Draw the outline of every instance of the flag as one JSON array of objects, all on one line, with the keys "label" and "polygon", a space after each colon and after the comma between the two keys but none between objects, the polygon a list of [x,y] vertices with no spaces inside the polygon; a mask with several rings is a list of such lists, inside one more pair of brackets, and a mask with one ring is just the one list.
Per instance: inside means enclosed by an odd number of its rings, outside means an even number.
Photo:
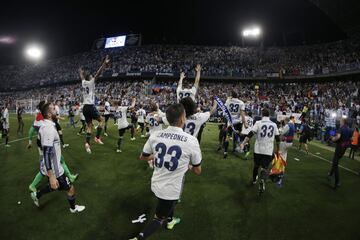
[{"label": "flag", "polygon": [[222,111],[224,116],[231,125],[232,128],[235,132],[235,129],[234,129],[231,115],[228,109],[225,105],[221,100],[219,97],[215,96],[215,100]]},{"label": "flag", "polygon": [[284,174],[286,165],[286,162],[281,155],[282,154],[274,154],[274,157],[272,161],[272,168],[270,172],[270,175],[277,175]]}]

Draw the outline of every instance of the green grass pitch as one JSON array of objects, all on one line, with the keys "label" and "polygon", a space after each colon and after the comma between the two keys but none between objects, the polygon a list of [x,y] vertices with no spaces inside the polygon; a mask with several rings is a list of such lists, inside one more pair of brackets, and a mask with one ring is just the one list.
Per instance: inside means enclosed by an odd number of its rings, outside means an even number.
[{"label": "green grass pitch", "polygon": [[[160,230],[149,239],[166,240],[185,240],[202,239],[227,240],[250,239],[254,240],[277,239],[347,239],[360,239],[360,177],[354,173],[360,172],[360,162],[344,157],[339,163],[351,171],[340,169],[341,187],[335,191],[331,189],[326,177],[330,164],[322,159],[331,160],[333,154],[331,150],[315,144],[310,144],[310,156],[291,148],[288,157],[288,163],[284,186],[280,189],[274,184],[268,184],[266,193],[260,198],[257,194],[257,186],[249,186],[252,170],[252,154],[247,161],[231,155],[226,159],[222,159],[222,153],[216,152],[218,131],[216,125],[208,124],[204,131],[201,145],[203,156],[203,174],[199,177],[188,171],[186,178],[182,201],[176,208],[175,215],[181,217],[182,221],[174,230]],[[71,145],[62,152],[71,171],[81,175],[75,184],[76,190],[77,202],[86,206],[86,210],[80,214],[74,215],[69,212],[67,200],[64,192],[51,193],[41,198],[39,209],[34,205],[30,197],[28,186],[37,172],[39,167],[37,150],[34,146],[30,151],[26,149],[27,139],[12,142],[9,149],[0,144],[0,164],[1,168],[0,181],[0,239],[127,239],[136,235],[146,224],[132,224],[131,220],[145,213],[149,222],[154,213],[156,201],[150,189],[151,171],[146,163],[137,159],[146,140],[136,133],[136,141],[131,142],[129,133],[126,133],[122,153],[116,153],[117,130],[110,119],[109,124],[109,137],[103,137],[105,145],[92,145],[93,154],[89,155],[84,150],[84,137],[75,135],[78,129],[67,129],[63,120],[64,136],[65,142]],[[16,135],[17,122],[13,114],[11,120],[11,141],[23,138]],[[25,121],[26,136],[34,117],[27,115]],[[47,183],[44,177],[42,184]]]}]

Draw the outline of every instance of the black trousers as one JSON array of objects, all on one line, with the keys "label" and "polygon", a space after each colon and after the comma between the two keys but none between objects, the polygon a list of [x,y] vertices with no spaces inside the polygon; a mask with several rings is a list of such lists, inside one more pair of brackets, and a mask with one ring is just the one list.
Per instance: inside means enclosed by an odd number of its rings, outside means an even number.
[{"label": "black trousers", "polygon": [[332,166],[330,172],[330,176],[334,175],[335,177],[335,185],[336,185],[340,182],[339,175],[339,168],[338,170],[339,161],[345,153],[346,149],[345,147],[337,146],[336,147],[334,156],[332,160]]}]

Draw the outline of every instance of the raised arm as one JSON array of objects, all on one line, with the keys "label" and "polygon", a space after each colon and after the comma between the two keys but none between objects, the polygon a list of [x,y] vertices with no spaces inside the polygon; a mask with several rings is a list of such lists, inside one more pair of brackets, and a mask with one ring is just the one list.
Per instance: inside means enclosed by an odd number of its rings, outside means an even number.
[{"label": "raised arm", "polygon": [[184,72],[181,72],[180,74],[180,78],[178,84],[177,89],[180,89],[181,91],[182,87],[183,79],[185,79],[185,77],[186,77]]},{"label": "raised arm", "polygon": [[134,98],[133,96],[131,106],[129,108],[131,109],[135,107],[136,100],[135,96]]},{"label": "raised arm", "polygon": [[110,59],[109,55],[106,55],[106,56],[97,72],[96,73],[94,77],[95,80],[100,76],[102,72],[105,67],[106,66],[110,63]]},{"label": "raised arm", "polygon": [[200,80],[201,70],[201,66],[202,65],[198,64],[195,69],[196,72],[195,81],[194,85],[196,89],[198,89]]},{"label": "raised arm", "polygon": [[216,112],[217,108],[217,103],[214,99],[213,104],[213,105],[210,111],[210,115],[212,115]]},{"label": "raised arm", "polygon": [[85,75],[84,71],[82,67],[80,67],[79,70],[80,78],[81,80],[85,80]]}]

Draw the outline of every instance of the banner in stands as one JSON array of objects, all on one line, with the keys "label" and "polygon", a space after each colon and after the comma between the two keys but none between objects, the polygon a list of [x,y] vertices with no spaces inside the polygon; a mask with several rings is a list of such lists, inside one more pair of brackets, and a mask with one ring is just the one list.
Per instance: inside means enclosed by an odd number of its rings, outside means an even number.
[{"label": "banner in stands", "polygon": [[140,76],[143,74],[140,72],[128,72],[127,71],[126,76]]},{"label": "banner in stands", "polygon": [[157,76],[174,76],[174,73],[156,73]]},{"label": "banner in stands", "polygon": [[272,78],[278,78],[280,76],[279,73],[267,73],[267,77]]}]

